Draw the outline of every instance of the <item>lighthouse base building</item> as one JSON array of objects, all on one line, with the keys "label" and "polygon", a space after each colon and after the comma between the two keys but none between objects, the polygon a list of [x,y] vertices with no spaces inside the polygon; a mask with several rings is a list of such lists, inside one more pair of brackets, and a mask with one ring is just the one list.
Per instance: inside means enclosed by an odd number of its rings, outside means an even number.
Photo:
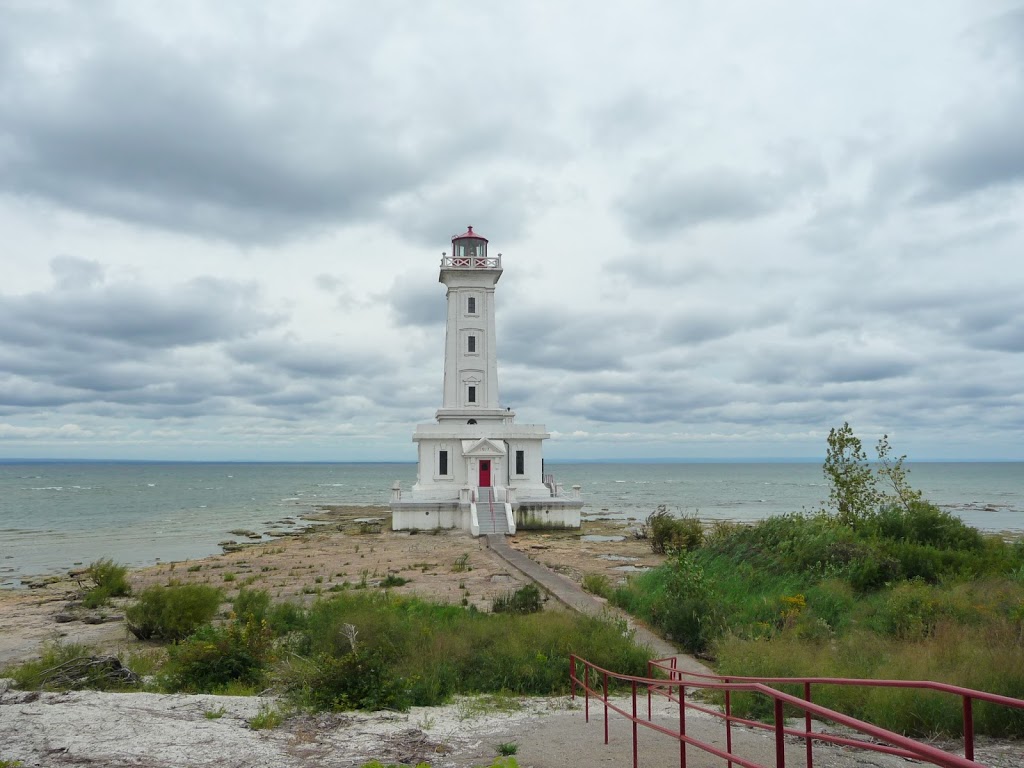
[{"label": "lighthouse base building", "polygon": [[553,476],[544,473],[543,441],[549,437],[543,425],[515,423],[515,412],[499,404],[498,393],[494,289],[502,273],[501,254],[493,257],[487,254],[488,241],[470,228],[466,233],[452,238],[452,255],[442,255],[439,281],[447,286],[447,306],[443,400],[433,423],[417,425],[413,437],[418,449],[417,479],[411,490],[404,491],[397,481],[392,490],[391,509],[393,530],[459,528],[474,534],[515,533],[518,528],[579,528],[583,503],[577,485],[566,495]]}]

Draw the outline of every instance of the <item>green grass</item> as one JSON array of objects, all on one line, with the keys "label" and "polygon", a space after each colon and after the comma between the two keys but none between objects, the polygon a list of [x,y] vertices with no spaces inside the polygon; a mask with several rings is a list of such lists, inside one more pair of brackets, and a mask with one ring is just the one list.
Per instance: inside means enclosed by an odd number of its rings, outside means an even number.
[{"label": "green grass", "polygon": [[493,613],[529,614],[541,611],[543,607],[541,592],[535,584],[531,583],[518,589],[499,596],[493,599],[492,604]]},{"label": "green grass", "polygon": [[[1024,656],[1021,652],[1020,627],[1001,622],[984,626],[966,626],[943,622],[931,635],[910,642],[859,629],[830,642],[810,643],[791,633],[768,642],[730,637],[723,639],[717,647],[719,673],[759,676],[813,676],[922,680],[933,680],[1018,698],[1024,690]],[[813,697],[816,703],[903,733],[921,736],[962,735],[962,701],[959,696],[896,688],[869,688],[842,686],[814,686]],[[991,735],[1018,735],[1024,732],[1024,711],[976,703],[974,715],[976,732]],[[766,698],[754,699],[748,694],[733,694],[733,706],[736,713],[768,717],[771,704]]]},{"label": "green grass", "polygon": [[607,575],[602,573],[599,574],[591,573],[583,575],[582,584],[583,589],[597,596],[604,598],[610,598],[613,592],[613,588]]},{"label": "green grass", "polygon": [[[890,508],[851,527],[824,515],[775,517],[747,527],[721,526],[709,532],[703,548],[671,558],[663,566],[634,578],[613,593],[613,601],[656,626],[691,651],[709,654],[720,674],[752,676],[816,676],[932,680],[1024,699],[1024,546],[981,535],[948,514],[922,503],[903,509]],[[892,688],[869,690],[838,686],[815,692],[814,701],[896,730],[912,734],[959,733],[962,714],[959,698]],[[1024,735],[1024,712],[978,704],[975,709],[977,732],[994,735]],[[771,703],[763,697],[740,694],[733,699],[738,712],[766,717]]]},{"label": "green grass", "polygon": [[550,694],[566,692],[569,653],[578,653],[608,667],[642,674],[648,654],[625,637],[622,623],[558,612],[523,615],[490,614],[385,594],[347,592],[317,603],[309,611],[306,624],[289,642],[293,653],[287,686],[298,704],[316,709],[385,708],[399,709],[443,703],[455,694],[507,692],[518,694]]},{"label": "green grass", "polygon": [[253,730],[264,730],[276,728],[284,722],[286,716],[279,708],[263,705],[258,714],[248,720],[249,727]]},{"label": "green grass", "polygon": [[[292,601],[271,605],[266,591],[239,590],[230,619],[217,625],[209,623],[222,595],[217,589],[186,586],[149,588],[141,594],[133,620],[167,643],[166,660],[159,667],[153,650],[130,657],[140,664],[133,671],[154,677],[159,690],[248,695],[273,685],[294,705],[311,710],[395,709],[441,704],[460,694],[471,696],[472,705],[504,711],[519,707],[515,696],[527,694],[559,694],[567,692],[569,657],[574,652],[608,668],[643,675],[650,652],[635,645],[624,621],[559,612],[493,614],[446,604],[436,604],[387,592],[349,591],[318,600],[308,608]],[[42,674],[70,659],[88,655],[92,650],[81,646],[55,644],[47,647],[41,659],[2,671],[23,688],[46,687]],[[113,687],[105,680],[85,681],[85,687]]]}]

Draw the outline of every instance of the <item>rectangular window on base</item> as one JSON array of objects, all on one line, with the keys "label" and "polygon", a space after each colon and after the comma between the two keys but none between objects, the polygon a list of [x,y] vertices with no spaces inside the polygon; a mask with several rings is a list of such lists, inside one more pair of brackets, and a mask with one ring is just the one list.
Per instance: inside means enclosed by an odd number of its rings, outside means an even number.
[{"label": "rectangular window on base", "polygon": [[448,475],[448,450],[440,450],[438,453],[438,474],[442,476]]},{"label": "rectangular window on base", "polygon": [[525,451],[521,450],[517,450],[515,453],[515,473],[518,475],[525,475]]},{"label": "rectangular window on base", "polygon": [[467,401],[470,403],[476,403],[476,386],[468,386]]}]

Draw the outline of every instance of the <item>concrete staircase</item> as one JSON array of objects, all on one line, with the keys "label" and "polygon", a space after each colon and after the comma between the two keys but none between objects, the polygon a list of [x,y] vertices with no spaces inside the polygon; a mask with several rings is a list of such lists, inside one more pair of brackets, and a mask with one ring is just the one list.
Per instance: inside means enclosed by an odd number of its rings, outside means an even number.
[{"label": "concrete staircase", "polygon": [[476,507],[480,531],[480,535],[488,535],[492,534],[507,535],[509,531],[505,511],[504,504],[494,501],[493,488],[489,487],[478,487]]}]

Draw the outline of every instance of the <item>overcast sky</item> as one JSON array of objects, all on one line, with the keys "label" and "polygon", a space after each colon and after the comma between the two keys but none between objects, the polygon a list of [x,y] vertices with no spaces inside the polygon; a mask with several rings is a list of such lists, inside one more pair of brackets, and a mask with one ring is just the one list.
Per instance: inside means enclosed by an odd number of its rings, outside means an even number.
[{"label": "overcast sky", "polygon": [[334,460],[414,460],[413,426],[431,420],[441,400],[445,296],[437,265],[452,236],[472,224],[503,257],[497,323],[501,399],[523,422],[547,425],[549,458],[823,456],[828,429],[848,420],[869,446],[886,431],[896,451],[917,458],[1024,458],[1024,3],[981,0],[561,2],[138,2],[0,0],[0,457]]}]

